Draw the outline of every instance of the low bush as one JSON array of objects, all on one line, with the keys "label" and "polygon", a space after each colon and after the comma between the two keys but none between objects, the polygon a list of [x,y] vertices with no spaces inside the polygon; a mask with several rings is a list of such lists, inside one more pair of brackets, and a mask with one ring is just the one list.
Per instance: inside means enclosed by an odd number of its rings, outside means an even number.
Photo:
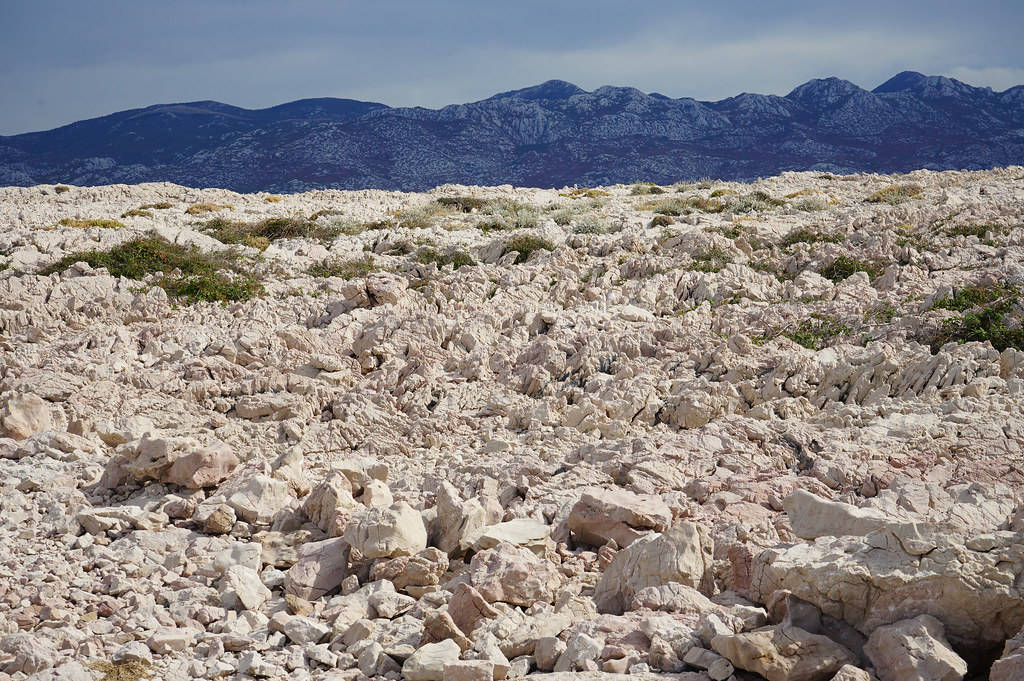
[{"label": "low bush", "polygon": [[455,209],[464,213],[470,213],[481,210],[489,204],[489,200],[481,198],[465,196],[457,196],[455,197],[441,197],[435,200],[436,205],[445,208]]},{"label": "low bush", "polygon": [[867,197],[866,201],[870,203],[886,203],[892,205],[896,205],[917,197],[923,193],[923,188],[915,184],[897,184],[876,191]]},{"label": "low bush", "polygon": [[993,287],[967,287],[934,303],[932,308],[959,311],[965,313],[945,319],[931,342],[931,350],[936,353],[946,342],[990,342],[995,349],[1001,351],[1010,347],[1024,351],[1024,333],[1020,311],[1020,288],[1013,285],[1000,285]]},{"label": "low bush", "polygon": [[712,247],[693,256],[695,263],[693,267],[694,271],[709,272],[718,272],[722,270],[724,266],[732,262],[732,258],[728,252],[718,247]]},{"label": "low bush", "polygon": [[121,215],[122,218],[135,217],[145,217],[149,218],[153,216],[151,212],[147,210],[139,208],[135,208],[127,211]]},{"label": "low bush", "polygon": [[813,350],[820,350],[832,344],[837,338],[847,335],[852,331],[851,327],[844,323],[836,317],[830,315],[812,314],[810,318],[802,320],[795,330],[784,333],[785,336],[804,347]]},{"label": "low bush", "polygon": [[821,269],[819,273],[825,277],[836,283],[842,281],[857,272],[866,272],[870,278],[873,279],[881,274],[881,268],[878,264],[845,256],[839,256],[829,265]]},{"label": "low bush", "polygon": [[69,192],[71,188],[65,185],[56,185],[54,188],[55,193],[60,194],[64,193]]},{"label": "low bush", "polygon": [[215,212],[225,210],[233,210],[233,206],[229,204],[221,204],[210,202],[202,202],[193,204],[186,209],[186,214],[193,215],[199,215],[211,212]]},{"label": "low bush", "polygon": [[451,264],[455,270],[465,266],[471,266],[476,264],[472,257],[465,251],[456,249],[445,252],[441,252],[432,247],[426,247],[418,251],[415,256],[416,263],[425,264],[434,263],[439,269]]},{"label": "low bush", "polygon": [[277,203],[282,201],[283,197],[275,194],[271,194],[264,197],[264,202],[271,203]]},{"label": "low bush", "polygon": [[799,228],[788,233],[783,239],[781,243],[783,247],[788,247],[798,243],[806,243],[810,244],[821,243],[841,243],[844,239],[843,235],[829,234],[805,228]]},{"label": "low bush", "polygon": [[338,277],[346,280],[365,277],[377,269],[373,259],[370,255],[359,259],[339,260],[325,260],[308,267],[305,273],[315,277]]},{"label": "low bush", "polygon": [[200,225],[200,230],[225,244],[240,244],[265,249],[271,242],[285,238],[308,238],[324,242],[332,240],[342,232],[341,228],[335,225],[324,225],[300,216],[269,218],[253,223],[216,218]]},{"label": "low bush", "polygon": [[58,221],[61,226],[77,228],[83,229],[92,227],[105,228],[125,228],[124,224],[116,220],[110,219],[81,219],[65,218]]},{"label": "low bush", "polygon": [[172,208],[173,204],[169,202],[164,201],[162,202],[158,202],[146,204],[139,206],[139,210],[162,210]]},{"label": "low bush", "polygon": [[505,243],[503,254],[513,252],[517,252],[515,263],[520,264],[527,262],[533,253],[540,250],[552,251],[556,247],[549,241],[538,237],[526,235],[523,235],[509,240]]}]

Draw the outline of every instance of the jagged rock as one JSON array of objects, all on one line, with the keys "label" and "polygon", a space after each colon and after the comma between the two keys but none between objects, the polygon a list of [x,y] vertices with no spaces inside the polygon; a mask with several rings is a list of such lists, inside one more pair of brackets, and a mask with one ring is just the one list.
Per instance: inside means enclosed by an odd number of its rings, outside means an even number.
[{"label": "jagged rock", "polygon": [[[567,642],[565,651],[561,654],[554,667],[554,672],[580,671],[596,671],[596,663],[604,646],[600,641],[581,633],[574,636]],[[587,668],[593,666],[592,670]]]},{"label": "jagged rock", "polygon": [[160,627],[151,634],[146,643],[153,652],[159,655],[166,655],[175,652],[182,652],[191,645],[195,637],[195,631],[186,628]]},{"label": "jagged rock", "polygon": [[29,393],[22,393],[8,397],[3,409],[0,413],[0,424],[8,436],[17,440],[25,440],[34,434],[49,430],[53,427],[53,423],[48,403],[36,395]]},{"label": "jagged rock", "polygon": [[31,674],[53,667],[58,657],[58,653],[51,642],[40,636],[27,633],[16,633],[0,637],[0,653],[5,657],[0,657],[0,661],[6,661],[1,670],[6,674],[15,674],[19,672],[26,674]]},{"label": "jagged rock", "polygon": [[1024,628],[1017,635],[1006,641],[1000,658],[994,662],[990,671],[990,681],[1013,681],[1024,677]]},{"label": "jagged rock", "polygon": [[239,461],[229,446],[221,441],[213,445],[199,449],[174,459],[165,477],[165,481],[193,489],[198,489],[215,485],[225,480],[238,465]]},{"label": "jagged rock", "polygon": [[619,552],[602,576],[595,589],[594,599],[600,612],[620,614],[632,601],[637,592],[645,588],[676,582],[702,590],[708,590],[711,585],[713,543],[704,528],[689,522],[680,522],[664,533],[634,542],[630,547]]},{"label": "jagged rock", "polygon": [[380,562],[375,563],[371,571],[371,579],[375,580],[386,579],[392,582],[397,590],[403,590],[410,586],[429,586],[438,584],[442,575],[448,570],[449,564],[448,556],[438,549],[433,547],[429,547],[413,556],[403,556]]},{"label": "jagged rock", "polygon": [[76,518],[85,530],[91,534],[101,534],[107,531],[124,532],[130,529],[149,530],[155,531],[164,528],[169,521],[168,516],[161,512],[151,512],[135,506],[119,506],[117,507],[97,507],[83,510],[77,514]]},{"label": "jagged rock", "polygon": [[968,671],[967,664],[953,651],[945,637],[943,623],[929,615],[921,615],[915,618],[876,628],[871,634],[864,649],[865,653],[871,661],[881,681],[961,681]]},{"label": "jagged rock", "polygon": [[622,490],[606,490],[591,488],[584,492],[579,501],[573,506],[568,519],[568,527],[580,542],[600,546],[613,539],[619,547],[627,547],[636,539],[652,531],[661,532],[667,529],[671,523],[672,517],[669,509],[660,498],[653,495],[638,495]]},{"label": "jagged rock", "polygon": [[475,499],[463,502],[454,486],[447,482],[442,482],[439,486],[437,497],[436,515],[431,532],[431,544],[453,557],[461,556],[469,546],[466,538],[474,535],[482,528],[488,524],[489,519],[488,514],[481,503]]},{"label": "jagged rock", "polygon": [[353,498],[351,483],[346,475],[341,470],[334,470],[323,481],[315,487],[305,499],[302,509],[306,516],[318,527],[331,536],[342,536],[352,516],[364,508]]},{"label": "jagged rock", "polygon": [[288,619],[283,628],[283,633],[294,643],[299,645],[312,644],[316,644],[322,639],[331,631],[331,627],[323,623],[311,618],[302,616],[295,616]]},{"label": "jagged rock", "polygon": [[862,536],[890,526],[896,522],[893,517],[872,509],[863,509],[843,503],[829,501],[803,490],[796,490],[783,501],[783,505],[795,533],[802,538],[809,539],[825,536],[842,536],[849,535]]},{"label": "jagged rock", "polygon": [[228,498],[227,503],[236,513],[240,517],[251,523],[268,523],[273,519],[274,515],[286,506],[293,500],[286,482],[274,479],[264,475],[256,475],[249,479],[243,484]]},{"label": "jagged rock", "polygon": [[386,509],[382,508],[371,508],[367,509],[354,518],[344,533],[345,540],[354,548],[367,558],[379,558],[412,555],[426,548],[427,542],[427,535],[422,515],[405,502],[399,502]]},{"label": "jagged rock", "polygon": [[474,551],[480,551],[493,548],[502,543],[529,547],[536,553],[543,554],[551,528],[548,524],[536,520],[523,518],[486,526],[464,536],[462,542],[467,545],[471,546]]},{"label": "jagged rock", "polygon": [[240,565],[232,565],[225,570],[224,575],[220,580],[219,589],[221,596],[221,603],[224,607],[232,609],[259,610],[271,597],[271,592],[262,582],[260,576],[253,568]]},{"label": "jagged rock", "polygon": [[285,592],[307,600],[314,600],[339,587],[341,583],[349,574],[348,569],[349,545],[342,537],[303,544],[299,550],[299,559],[286,571],[285,584]]},{"label": "jagged rock", "polygon": [[873,676],[866,671],[852,665],[845,665],[832,677],[831,681],[877,681]]},{"label": "jagged rock", "polygon": [[463,660],[459,661],[449,662],[444,665],[442,681],[492,681],[496,678],[494,674],[494,663],[487,660]]},{"label": "jagged rock", "polygon": [[497,547],[475,554],[470,564],[470,580],[472,585],[487,602],[502,602],[526,606],[539,602],[550,603],[561,581],[557,571],[548,561],[538,557],[528,549],[500,543]]},{"label": "jagged rock", "polygon": [[856,663],[856,658],[852,653],[826,637],[808,633],[797,627],[785,627],[776,625],[749,632],[717,635],[710,642],[714,651],[730,661],[735,667],[760,674],[770,681],[827,681],[844,665]]},{"label": "jagged rock", "polygon": [[480,592],[467,583],[461,583],[456,586],[449,603],[449,612],[458,628],[467,635],[471,635],[479,622],[485,619],[494,619],[500,616],[500,612],[494,609]]},{"label": "jagged rock", "polygon": [[443,681],[445,664],[458,661],[461,652],[458,645],[453,640],[447,640],[436,643],[429,643],[417,649],[402,665],[402,676],[410,681]]},{"label": "jagged rock", "polygon": [[559,659],[565,652],[567,648],[566,644],[559,638],[552,636],[538,638],[534,651],[534,655],[538,670],[549,672],[554,670],[555,666]]},{"label": "jagged rock", "polygon": [[903,536],[898,531],[884,530],[863,537],[821,538],[817,542],[763,551],[755,559],[750,593],[754,599],[765,603],[776,590],[785,589],[817,606],[823,613],[865,631],[922,614],[922,609],[945,623],[947,636],[954,641],[985,647],[999,645],[1016,631],[1018,623],[1024,623],[1024,596],[1016,586],[1024,572],[1020,535],[996,533],[984,551],[971,550],[959,536],[944,534]]}]

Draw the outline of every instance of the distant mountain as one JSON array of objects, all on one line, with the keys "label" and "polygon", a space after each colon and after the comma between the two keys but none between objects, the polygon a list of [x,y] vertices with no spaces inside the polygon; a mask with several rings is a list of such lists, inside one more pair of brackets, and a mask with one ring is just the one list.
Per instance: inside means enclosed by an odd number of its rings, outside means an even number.
[{"label": "distant mountain", "polygon": [[726,179],[750,179],[790,170],[899,172],[914,169],[977,169],[1024,163],[1024,85],[998,93],[949,78],[904,71],[870,92],[837,77],[808,81],[784,97],[746,93],[716,102],[671,98],[626,87],[602,87],[591,92],[558,80],[443,109],[401,108],[344,99],[309,99],[253,111],[210,101],[157,105],[79,122],[49,131],[0,138],[0,184],[66,183],[84,185],[170,181],[190,186],[231,188],[240,191],[297,191],[315,188],[372,188],[421,190],[445,183],[535,186],[592,185],[647,180],[665,183],[704,176]]}]

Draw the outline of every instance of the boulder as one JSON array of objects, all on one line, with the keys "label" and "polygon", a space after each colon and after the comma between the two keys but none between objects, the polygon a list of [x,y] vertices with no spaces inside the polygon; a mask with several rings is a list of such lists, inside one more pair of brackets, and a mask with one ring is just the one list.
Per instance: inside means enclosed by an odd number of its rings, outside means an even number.
[{"label": "boulder", "polygon": [[221,595],[221,604],[227,608],[246,610],[259,610],[272,596],[271,592],[262,582],[259,574],[253,568],[241,565],[232,565],[226,569],[219,583],[219,591]]},{"label": "boulder", "polygon": [[462,541],[475,551],[479,551],[493,548],[502,542],[518,546],[526,546],[532,549],[535,553],[543,554],[552,527],[544,522],[528,518],[521,518],[482,527],[464,537]]},{"label": "boulder", "polygon": [[366,509],[353,519],[344,533],[345,540],[366,558],[389,558],[416,554],[427,547],[427,533],[421,514],[404,502],[398,502],[387,508],[374,507]]},{"label": "boulder", "polygon": [[167,482],[193,489],[197,489],[214,486],[226,479],[240,463],[229,444],[218,441],[213,444],[193,450],[174,459],[163,478]]},{"label": "boulder", "polygon": [[619,547],[627,547],[635,540],[651,532],[662,532],[668,528],[672,520],[671,511],[658,495],[638,495],[622,489],[609,490],[597,488],[588,488],[571,510],[567,522],[569,528],[579,542],[600,547],[613,539]]},{"label": "boulder", "polygon": [[396,589],[403,590],[410,586],[426,587],[438,584],[442,575],[448,570],[449,562],[448,555],[434,547],[430,547],[412,556],[402,556],[388,560],[379,561],[374,563],[370,575],[372,580],[386,579],[392,582]]},{"label": "boulder", "polygon": [[58,652],[51,642],[44,637],[27,633],[15,633],[0,637],[0,672],[13,675],[17,673],[32,674],[53,667],[58,658]]},{"label": "boulder", "polygon": [[303,544],[299,548],[299,559],[287,570],[285,578],[285,592],[306,600],[314,600],[339,587],[341,583],[348,575],[349,546],[343,538],[336,538]]},{"label": "boulder", "polygon": [[446,664],[458,661],[461,653],[459,646],[453,640],[449,639],[436,643],[430,643],[422,646],[406,659],[402,667],[402,677],[410,681],[444,681],[444,669]]},{"label": "boulder", "polygon": [[287,482],[275,479],[265,475],[256,475],[246,481],[228,498],[227,503],[236,513],[241,518],[248,522],[264,524],[269,523],[278,512],[284,508],[293,500]]},{"label": "boulder", "polygon": [[537,556],[528,549],[500,543],[497,547],[475,554],[470,564],[469,578],[472,585],[487,602],[503,602],[518,605],[529,606],[537,602],[551,603],[561,582],[557,569],[549,562]]},{"label": "boulder", "polygon": [[0,424],[8,436],[16,440],[24,440],[35,434],[53,429],[53,423],[50,411],[50,403],[31,393],[20,393],[9,397],[4,408],[0,413]]},{"label": "boulder", "polygon": [[676,582],[707,592],[712,586],[713,542],[705,528],[690,522],[680,522],[664,533],[642,538],[617,554],[603,574],[594,591],[594,600],[600,612],[620,614],[630,605],[635,595],[644,588]]},{"label": "boulder", "polygon": [[862,632],[927,613],[944,622],[947,637],[956,645],[996,648],[1024,626],[1024,535],[997,531],[982,545],[954,534],[938,534],[925,538],[902,527],[873,533],[863,537],[820,538],[812,544],[798,544],[760,551],[753,559],[750,594],[753,601],[767,602],[774,591],[785,589],[816,606],[826,615],[846,622]]},{"label": "boulder", "polygon": [[1001,656],[991,667],[989,681],[1017,681],[1024,678],[1024,628],[1014,637],[1006,641]]},{"label": "boulder", "polygon": [[474,588],[463,581],[456,586],[448,605],[448,611],[456,625],[465,635],[471,635],[478,624],[484,619],[495,619],[500,616],[500,612],[491,606],[487,600]]},{"label": "boulder", "polygon": [[712,650],[727,659],[737,668],[759,674],[769,681],[829,681],[842,666],[856,663],[856,657],[848,650],[824,636],[811,634],[797,627],[786,627],[778,625],[761,628],[750,632],[716,635],[711,642]]},{"label": "boulder", "polygon": [[953,651],[945,637],[943,624],[932,616],[925,614],[914,618],[879,627],[872,632],[864,649],[875,668],[875,672],[881,681],[961,681],[967,672],[967,664]]},{"label": "boulder", "polygon": [[880,511],[868,508],[863,509],[849,504],[827,500],[801,489],[797,489],[783,500],[783,507],[787,514],[794,532],[801,538],[812,539],[824,536],[862,536],[898,523],[893,517]]},{"label": "boulder", "polygon": [[341,470],[334,470],[318,485],[314,487],[303,503],[302,509],[307,518],[323,531],[334,537],[342,536],[351,518],[365,507],[353,498],[351,483],[346,475]]},{"label": "boulder", "polygon": [[470,547],[465,538],[473,536],[482,528],[491,523],[488,513],[480,502],[476,498],[463,502],[452,483],[442,482],[439,486],[437,494],[436,514],[431,526],[430,543],[454,558],[460,556]]}]

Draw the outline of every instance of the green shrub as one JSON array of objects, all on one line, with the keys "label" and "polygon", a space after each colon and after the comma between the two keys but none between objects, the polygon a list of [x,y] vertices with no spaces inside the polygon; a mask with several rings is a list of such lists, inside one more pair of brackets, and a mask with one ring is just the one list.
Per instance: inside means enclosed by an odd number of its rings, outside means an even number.
[{"label": "green shrub", "polygon": [[913,198],[920,196],[923,192],[923,188],[915,184],[897,184],[876,191],[867,197],[866,201],[872,203],[886,203],[892,205],[897,205]]},{"label": "green shrub", "polygon": [[465,196],[457,196],[455,197],[442,197],[435,200],[436,205],[445,208],[452,208],[464,213],[470,213],[481,210],[487,206],[489,202],[487,199]]},{"label": "green shrub", "polygon": [[503,254],[513,252],[517,252],[515,263],[520,264],[527,262],[533,253],[540,250],[552,251],[556,247],[549,241],[535,236],[523,235],[511,239],[505,243]]},{"label": "green shrub", "polygon": [[432,247],[426,247],[417,252],[415,259],[419,264],[427,264],[434,263],[438,268],[442,268],[449,264],[453,265],[454,270],[464,266],[471,266],[476,264],[472,257],[466,252],[461,250],[453,250],[446,252],[440,252]]},{"label": "green shrub", "polygon": [[666,193],[661,187],[649,182],[642,182],[634,184],[630,192],[631,195],[658,195]]},{"label": "green shrub", "polygon": [[845,256],[839,256],[829,265],[820,270],[820,274],[825,277],[836,283],[842,281],[857,272],[863,272],[867,273],[869,277],[873,279],[881,274],[881,269],[878,264]]},{"label": "green shrub", "polygon": [[154,203],[146,204],[139,206],[139,210],[153,210],[151,209],[162,210],[172,208],[173,204],[169,202],[164,201]]},{"label": "green shrub", "polygon": [[54,188],[55,193],[60,194],[64,193],[69,192],[71,188],[65,185],[56,185]]},{"label": "green shrub", "polygon": [[58,222],[62,226],[85,229],[90,227],[107,228],[125,228],[124,224],[116,220],[108,219],[82,219],[64,218]]},{"label": "green shrub", "polygon": [[932,351],[936,352],[947,342],[990,342],[995,349],[1002,351],[1009,347],[1024,350],[1024,330],[1021,326],[1021,317],[1019,309],[1020,291],[1018,286],[1001,285],[994,287],[970,287],[963,289],[953,296],[948,296],[933,304],[933,308],[956,310],[965,313],[945,319],[931,342]]},{"label": "green shrub", "polygon": [[573,230],[575,234],[608,234],[620,231],[605,223],[595,219],[582,220],[575,226]]},{"label": "green shrub", "polygon": [[309,220],[314,222],[323,217],[334,217],[343,215],[343,211],[336,209],[332,209],[328,208],[319,210],[310,215]]},{"label": "green shrub", "polygon": [[720,188],[711,192],[710,195],[711,198],[716,198],[737,193],[735,190],[727,188]]},{"label": "green shrub", "polygon": [[981,239],[990,231],[997,232],[1003,229],[1001,226],[993,224],[974,224],[970,225],[962,225],[956,226],[945,231],[946,235],[951,237],[960,236],[968,237],[969,236],[975,236]]},{"label": "green shrub", "polygon": [[280,202],[284,199],[281,195],[271,194],[264,197],[264,201],[268,203],[275,203]]},{"label": "green shrub", "polygon": [[696,211],[712,213],[721,213],[727,206],[722,202],[701,197],[690,197],[685,199],[675,198],[649,205],[644,207],[652,210],[658,214],[676,217],[689,214]]},{"label": "green shrub", "polygon": [[804,228],[799,228],[788,233],[782,241],[782,246],[788,247],[798,243],[806,243],[810,244],[821,243],[841,243],[844,239],[843,235],[833,234],[828,234]]},{"label": "green shrub", "polygon": [[539,216],[535,209],[515,201],[507,200],[493,201],[488,205],[482,218],[477,222],[476,227],[485,233],[492,231],[504,231],[516,229],[533,228],[539,224]]},{"label": "green shrub", "polygon": [[309,267],[305,272],[311,276],[318,277],[338,277],[346,280],[365,277],[377,269],[371,255],[360,259],[340,260],[324,260]]},{"label": "green shrub", "polygon": [[815,313],[810,318],[802,320],[796,330],[784,333],[784,335],[806,348],[814,350],[820,350],[830,345],[838,338],[849,334],[853,330],[835,316],[823,315]]},{"label": "green shrub", "polygon": [[162,275],[154,282],[172,296],[184,298],[189,302],[203,301],[227,301],[246,300],[264,293],[262,285],[240,267],[237,260],[216,254],[208,254],[154,236],[133,239],[106,251],[89,251],[74,253],[43,269],[40,273],[46,275],[65,270],[76,262],[85,262],[94,268],[105,267],[114,276],[140,280],[149,275]]},{"label": "green shrub", "polygon": [[695,271],[708,272],[718,272],[724,268],[724,266],[732,262],[732,258],[728,252],[718,247],[713,247],[693,256],[695,263],[693,268]]},{"label": "green shrub", "polygon": [[277,217],[269,218],[253,223],[216,218],[200,225],[200,230],[225,244],[240,244],[263,249],[272,242],[284,238],[307,238],[322,241],[330,241],[343,232],[337,225],[324,225],[300,216],[293,217]]},{"label": "green shrub", "polygon": [[778,207],[785,205],[785,200],[777,199],[764,192],[759,190],[749,194],[741,195],[737,195],[729,199],[726,209],[734,213],[766,212]]}]

